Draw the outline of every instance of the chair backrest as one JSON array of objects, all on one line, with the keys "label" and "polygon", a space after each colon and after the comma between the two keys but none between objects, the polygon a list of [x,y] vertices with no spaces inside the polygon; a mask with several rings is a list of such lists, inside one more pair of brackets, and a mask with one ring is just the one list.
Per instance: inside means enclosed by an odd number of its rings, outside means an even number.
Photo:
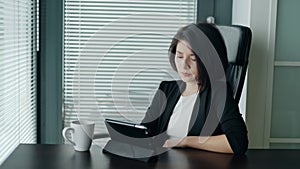
[{"label": "chair backrest", "polygon": [[236,102],[239,103],[240,98],[242,91],[245,79],[248,63],[249,54],[252,36],[252,33],[250,28],[244,26],[236,25],[225,26],[217,25],[217,27],[222,35],[226,45],[229,64],[229,66],[226,72],[226,76],[228,81],[231,86],[233,91],[233,95]]}]

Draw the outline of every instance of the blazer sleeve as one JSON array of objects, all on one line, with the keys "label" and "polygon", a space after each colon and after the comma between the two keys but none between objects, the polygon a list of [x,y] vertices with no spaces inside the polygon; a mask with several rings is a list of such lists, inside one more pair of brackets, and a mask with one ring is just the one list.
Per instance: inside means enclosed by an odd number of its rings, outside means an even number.
[{"label": "blazer sleeve", "polygon": [[237,104],[233,98],[232,93],[229,87],[227,87],[226,101],[225,104],[224,111],[221,118],[220,122],[222,129],[225,134],[234,153],[234,154],[239,155],[243,154],[247,151],[248,147],[248,138],[247,133],[248,133],[245,122],[244,121],[240,112]]},{"label": "blazer sleeve", "polygon": [[165,82],[161,82],[158,89],[155,94],[150,105],[147,110],[145,115],[141,123],[142,124],[146,126],[150,131],[151,135],[155,135],[159,134],[159,128],[158,130],[159,124],[159,119],[164,111],[167,103],[167,99],[165,94],[164,91],[166,87]]}]

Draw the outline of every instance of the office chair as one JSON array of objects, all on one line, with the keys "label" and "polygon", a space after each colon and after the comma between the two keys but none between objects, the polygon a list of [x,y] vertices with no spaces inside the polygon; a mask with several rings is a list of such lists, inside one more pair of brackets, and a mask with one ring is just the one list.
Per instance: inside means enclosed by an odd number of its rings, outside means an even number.
[{"label": "office chair", "polygon": [[216,25],[224,39],[227,50],[227,55],[229,63],[228,69],[226,70],[226,74],[227,80],[231,86],[236,103],[239,103],[240,98],[242,91],[245,79],[248,63],[249,54],[252,36],[252,33],[250,28],[244,26],[236,25],[224,26],[226,25]]}]

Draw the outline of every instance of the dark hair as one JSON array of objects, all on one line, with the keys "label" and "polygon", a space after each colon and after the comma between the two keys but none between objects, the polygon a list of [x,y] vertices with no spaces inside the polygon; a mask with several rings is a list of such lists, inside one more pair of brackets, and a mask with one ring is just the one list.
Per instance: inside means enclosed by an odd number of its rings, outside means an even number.
[{"label": "dark hair", "polygon": [[[177,70],[175,63],[175,58],[177,45],[180,40],[182,40],[188,42],[192,48],[193,54],[198,57],[196,57],[197,63],[198,77],[196,77],[198,84],[201,88],[201,90],[205,88],[206,86],[210,84],[208,73],[203,62],[201,57],[203,57],[204,56],[199,56],[196,54],[195,49],[199,47],[199,45],[203,45],[209,43],[210,42],[212,44],[218,55],[222,63],[224,71],[227,69],[228,63],[226,48],[224,41],[222,36],[218,30],[213,24],[203,23],[200,23],[196,24],[190,24],[184,27],[180,28],[173,38],[169,48],[169,60],[172,67],[176,72]],[[199,29],[207,38],[205,38],[204,38],[200,36],[195,36],[196,30],[195,32],[195,28],[197,28],[199,34]],[[208,37],[209,42],[207,40],[207,39]],[[200,52],[202,51],[198,52],[197,53],[202,53]],[[194,38],[199,38],[197,39]],[[194,43],[197,42],[196,44]]]}]

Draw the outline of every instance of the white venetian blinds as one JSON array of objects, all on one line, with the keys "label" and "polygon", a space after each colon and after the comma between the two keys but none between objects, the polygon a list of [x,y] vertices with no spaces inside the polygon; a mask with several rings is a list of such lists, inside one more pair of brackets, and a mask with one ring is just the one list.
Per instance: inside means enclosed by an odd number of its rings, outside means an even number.
[{"label": "white venetian blinds", "polygon": [[104,118],[125,119],[136,122],[140,121],[149,105],[154,94],[161,80],[177,79],[176,73],[171,69],[168,59],[168,49],[172,38],[178,29],[180,27],[196,21],[196,0],[112,0],[108,1],[100,0],[65,0],[64,53],[64,123],[67,127],[71,120],[79,119],[91,119],[97,122],[96,130],[100,131],[105,130],[103,123]]},{"label": "white venetian blinds", "polygon": [[0,3],[0,164],[16,147],[20,143],[36,143],[36,4],[36,0],[21,0],[7,1],[1,0]]}]

